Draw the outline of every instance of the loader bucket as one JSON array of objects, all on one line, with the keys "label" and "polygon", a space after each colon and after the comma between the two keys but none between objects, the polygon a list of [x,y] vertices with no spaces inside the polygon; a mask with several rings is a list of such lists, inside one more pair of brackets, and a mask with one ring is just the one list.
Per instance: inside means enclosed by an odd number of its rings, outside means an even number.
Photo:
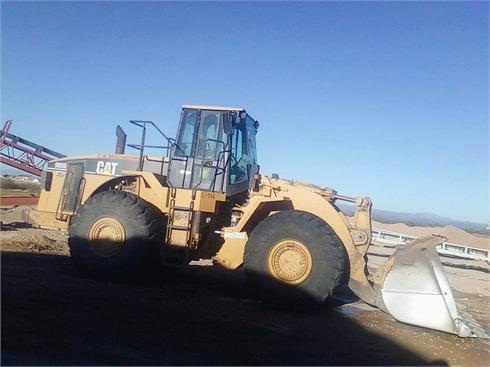
[{"label": "loader bucket", "polygon": [[434,246],[443,243],[446,239],[440,236],[434,236],[417,239],[402,248],[398,248],[388,261],[374,274],[379,286],[378,301],[385,310],[397,320],[405,323],[456,334],[461,337],[476,337],[489,338],[481,327],[470,315],[460,312],[456,304],[447,278],[439,257]]}]

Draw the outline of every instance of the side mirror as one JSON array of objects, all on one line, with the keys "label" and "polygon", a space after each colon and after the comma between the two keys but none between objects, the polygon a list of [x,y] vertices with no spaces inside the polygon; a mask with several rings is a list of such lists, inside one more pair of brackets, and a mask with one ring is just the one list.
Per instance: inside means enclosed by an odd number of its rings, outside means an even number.
[{"label": "side mirror", "polygon": [[228,135],[232,135],[233,133],[234,124],[235,116],[229,113],[227,113],[223,115],[223,129],[224,133]]}]

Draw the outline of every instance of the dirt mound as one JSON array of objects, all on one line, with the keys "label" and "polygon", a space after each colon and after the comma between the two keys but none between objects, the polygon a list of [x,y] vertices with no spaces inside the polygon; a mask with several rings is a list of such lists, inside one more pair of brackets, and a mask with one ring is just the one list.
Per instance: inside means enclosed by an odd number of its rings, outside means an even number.
[{"label": "dirt mound", "polygon": [[472,234],[453,226],[437,227],[427,227],[409,226],[403,223],[389,224],[373,221],[372,224],[373,228],[377,228],[389,231],[411,235],[419,237],[436,234],[445,236],[449,242],[457,244],[485,249],[490,249],[490,236]]}]

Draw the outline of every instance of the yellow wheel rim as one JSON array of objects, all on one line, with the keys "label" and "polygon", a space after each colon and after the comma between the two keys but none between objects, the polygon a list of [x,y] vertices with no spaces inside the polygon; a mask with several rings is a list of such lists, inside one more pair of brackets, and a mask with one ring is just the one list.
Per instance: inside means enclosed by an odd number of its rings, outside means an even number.
[{"label": "yellow wheel rim", "polygon": [[301,283],[310,275],[312,268],[312,257],[310,252],[304,244],[296,240],[287,239],[279,242],[274,245],[269,252],[268,263],[270,273],[277,279],[285,283],[293,285]]},{"label": "yellow wheel rim", "polygon": [[89,240],[92,248],[99,256],[106,257],[111,257],[118,253],[122,246],[126,238],[126,235],[124,227],[118,220],[108,217],[104,217],[95,221],[92,225],[89,231]]}]

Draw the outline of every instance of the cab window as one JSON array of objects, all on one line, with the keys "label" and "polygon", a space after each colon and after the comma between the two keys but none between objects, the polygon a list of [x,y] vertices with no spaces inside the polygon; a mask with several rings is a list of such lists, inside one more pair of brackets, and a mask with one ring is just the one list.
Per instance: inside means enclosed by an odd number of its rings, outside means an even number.
[{"label": "cab window", "polygon": [[248,116],[247,117],[246,125],[247,129],[247,149],[250,159],[250,164],[257,164],[256,143],[256,134],[255,121]]},{"label": "cab window", "polygon": [[249,180],[248,166],[251,165],[256,164],[255,130],[253,126],[253,120],[247,117],[247,120],[240,123],[235,128],[232,138],[232,160],[229,180],[230,184],[233,184]]},{"label": "cab window", "polygon": [[179,134],[175,150],[175,155],[180,156],[192,156],[192,150],[193,142],[195,134],[197,118],[198,114],[196,110],[184,109],[183,114],[181,120],[181,125],[179,130]]},{"label": "cab window", "polygon": [[221,136],[220,121],[220,113],[211,111],[203,111],[201,114],[201,125],[199,135],[198,143],[198,147],[196,157],[200,157],[202,158],[216,160],[219,152],[219,148],[223,148],[220,146],[218,146],[218,142],[220,142],[222,138]]}]

